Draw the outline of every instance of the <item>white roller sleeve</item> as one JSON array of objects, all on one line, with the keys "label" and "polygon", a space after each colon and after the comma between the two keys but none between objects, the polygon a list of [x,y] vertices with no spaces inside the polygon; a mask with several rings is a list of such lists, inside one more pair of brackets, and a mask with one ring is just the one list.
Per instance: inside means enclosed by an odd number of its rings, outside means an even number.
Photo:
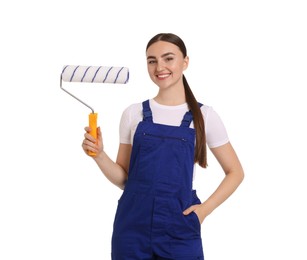
[{"label": "white roller sleeve", "polygon": [[83,66],[67,65],[63,67],[62,76],[62,81],[73,82],[80,82],[103,83],[113,83],[126,84],[129,79],[129,69],[126,67],[118,67],[96,66]]}]

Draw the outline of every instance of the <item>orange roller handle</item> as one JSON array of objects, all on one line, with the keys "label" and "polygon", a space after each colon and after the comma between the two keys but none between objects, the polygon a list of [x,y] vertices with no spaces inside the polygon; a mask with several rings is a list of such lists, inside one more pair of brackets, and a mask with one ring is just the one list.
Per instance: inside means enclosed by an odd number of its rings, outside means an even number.
[{"label": "orange roller handle", "polygon": [[[97,120],[98,114],[96,113],[90,113],[89,116],[89,126],[91,129],[90,135],[94,137],[96,140],[97,138]],[[97,153],[91,152],[89,150],[88,154],[92,156],[95,156],[96,154]]]}]

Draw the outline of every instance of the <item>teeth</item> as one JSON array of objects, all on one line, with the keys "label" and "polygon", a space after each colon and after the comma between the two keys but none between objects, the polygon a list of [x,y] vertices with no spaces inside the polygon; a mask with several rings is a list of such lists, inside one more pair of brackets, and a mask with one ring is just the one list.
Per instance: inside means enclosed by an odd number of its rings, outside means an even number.
[{"label": "teeth", "polygon": [[166,75],[158,75],[159,78],[165,78],[169,76],[168,74]]}]

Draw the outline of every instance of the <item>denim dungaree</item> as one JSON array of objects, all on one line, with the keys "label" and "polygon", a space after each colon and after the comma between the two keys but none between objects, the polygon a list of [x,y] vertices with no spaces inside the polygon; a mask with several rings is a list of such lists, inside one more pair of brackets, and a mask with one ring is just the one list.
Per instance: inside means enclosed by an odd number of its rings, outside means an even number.
[{"label": "denim dungaree", "polygon": [[112,240],[112,260],[132,260],[167,259],[186,260],[203,259],[203,253],[201,235],[201,226],[197,215],[193,212],[186,216],[182,212],[192,205],[201,203],[192,187],[194,163],[194,152],[195,130],[189,126],[193,119],[190,111],[185,114],[180,126],[172,126],[153,123],[151,110],[148,100],[143,102],[143,120],[139,124],[135,132],[128,177],[124,191],[119,200],[114,225]]}]

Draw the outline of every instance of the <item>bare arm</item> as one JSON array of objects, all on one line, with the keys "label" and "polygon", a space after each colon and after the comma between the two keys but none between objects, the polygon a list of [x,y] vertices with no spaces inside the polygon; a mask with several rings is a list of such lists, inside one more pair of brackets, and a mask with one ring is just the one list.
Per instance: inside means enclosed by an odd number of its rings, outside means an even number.
[{"label": "bare arm", "polygon": [[243,180],[244,176],[244,172],[240,162],[231,144],[228,143],[219,147],[211,149],[212,153],[220,164],[225,174],[224,178],[220,184],[210,197],[200,205],[194,205],[184,211],[184,214],[189,214],[193,211],[197,214],[199,218],[201,223],[209,214],[226,200],[237,188]]},{"label": "bare arm", "polygon": [[89,134],[90,128],[86,127],[86,132],[84,136],[85,138],[82,144],[83,150],[87,153],[89,151],[96,153],[96,156],[92,156],[94,160],[97,164],[100,169],[107,179],[112,183],[122,189],[124,189],[128,174],[129,163],[131,151],[131,144],[120,144],[119,146],[117,158],[115,162],[107,155],[103,148],[103,143],[100,128],[98,128],[97,135],[97,141]]}]

